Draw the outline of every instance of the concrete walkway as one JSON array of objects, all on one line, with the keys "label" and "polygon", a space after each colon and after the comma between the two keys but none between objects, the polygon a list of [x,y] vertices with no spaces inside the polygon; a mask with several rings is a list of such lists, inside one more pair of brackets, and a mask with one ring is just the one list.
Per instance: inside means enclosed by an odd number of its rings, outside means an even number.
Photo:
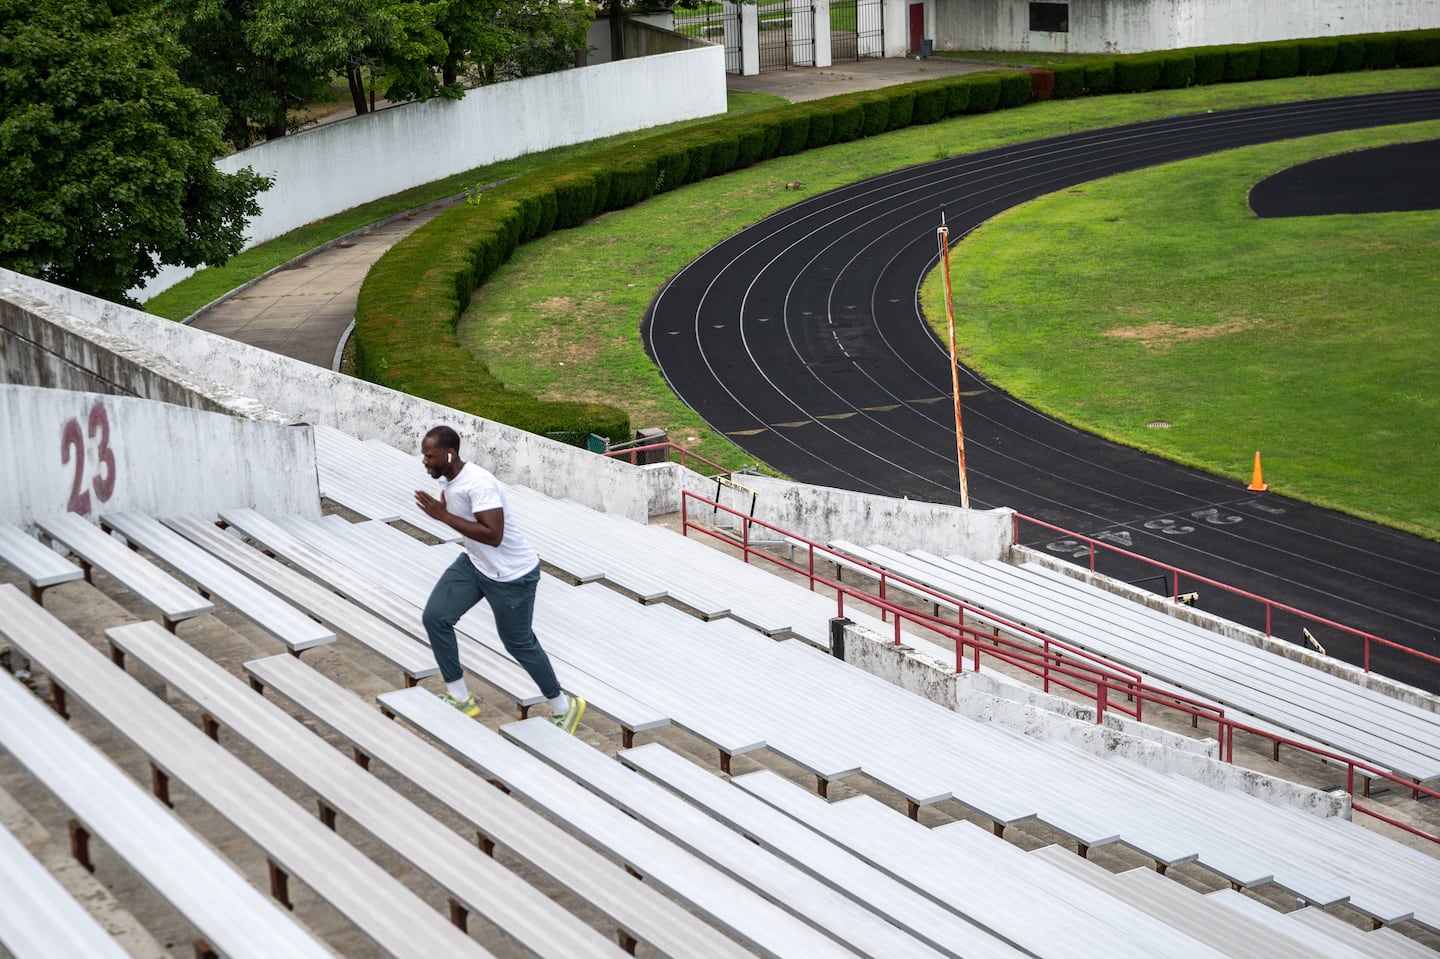
[{"label": "concrete walkway", "polygon": [[[235,291],[191,319],[192,326],[322,367],[335,368],[354,315],[359,288],[369,269],[394,243],[461,200],[457,196],[373,225],[306,254]],[[942,76],[994,68],[994,64],[938,58],[924,59],[871,59],[824,68],[795,68],[748,77],[728,76],[726,85],[731,92],[766,92],[798,102]]]}]

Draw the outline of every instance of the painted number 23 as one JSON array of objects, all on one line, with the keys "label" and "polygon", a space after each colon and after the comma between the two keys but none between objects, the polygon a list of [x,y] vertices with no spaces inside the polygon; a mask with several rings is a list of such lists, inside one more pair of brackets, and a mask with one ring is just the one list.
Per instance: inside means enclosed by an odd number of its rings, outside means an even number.
[{"label": "painted number 23", "polygon": [[[113,492],[116,478],[116,464],[113,451],[110,446],[110,427],[106,406],[97,401],[88,414],[86,427],[83,431],[79,418],[72,418],[65,423],[62,433],[62,465],[73,465],[73,476],[67,510],[82,515],[88,515],[92,507],[91,492],[100,503],[108,501]],[[86,487],[86,437],[96,443],[95,452],[98,462]]]}]

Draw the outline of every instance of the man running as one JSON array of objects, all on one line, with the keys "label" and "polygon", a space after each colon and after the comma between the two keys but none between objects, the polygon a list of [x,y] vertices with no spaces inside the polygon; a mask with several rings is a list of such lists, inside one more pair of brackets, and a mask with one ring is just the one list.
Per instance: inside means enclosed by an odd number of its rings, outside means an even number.
[{"label": "man running", "polygon": [[446,689],[441,700],[474,718],[480,710],[467,688],[458,654],[455,623],[481,600],[489,600],[498,633],[507,651],[525,668],[549,703],[557,726],[573,734],[585,710],[587,701],[580,697],[567,697],[562,691],[549,660],[532,629],[533,610],[540,575],[539,558],[508,514],[505,493],[495,477],[481,466],[460,460],[458,435],[452,427],[440,425],[427,432],[422,442],[422,461],[427,472],[443,487],[439,499],[420,489],[415,492],[415,503],[425,514],[461,533],[465,550],[438,579],[421,616]]}]

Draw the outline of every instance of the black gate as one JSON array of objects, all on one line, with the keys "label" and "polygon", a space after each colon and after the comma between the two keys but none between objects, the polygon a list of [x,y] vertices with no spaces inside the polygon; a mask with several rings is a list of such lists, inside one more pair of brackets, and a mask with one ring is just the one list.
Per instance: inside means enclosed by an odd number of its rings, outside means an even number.
[{"label": "black gate", "polygon": [[832,0],[830,9],[832,45],[831,51],[832,61],[845,61],[884,56],[883,17],[883,0]]},{"label": "black gate", "polygon": [[742,69],[741,52],[741,29],[739,13],[736,4],[704,3],[692,10],[676,7],[674,13],[675,31],[684,35],[723,45],[726,72],[739,75]]},{"label": "black gate", "polygon": [[777,70],[788,69],[792,61],[793,10],[791,0],[760,0],[757,4],[759,69],[761,73]]}]

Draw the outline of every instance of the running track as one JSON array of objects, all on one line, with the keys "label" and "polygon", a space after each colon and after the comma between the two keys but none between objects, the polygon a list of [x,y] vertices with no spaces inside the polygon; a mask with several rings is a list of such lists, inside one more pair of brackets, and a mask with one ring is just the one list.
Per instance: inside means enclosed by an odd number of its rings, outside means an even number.
[{"label": "running track", "polygon": [[[753,456],[801,482],[938,502],[959,503],[948,353],[919,314],[919,282],[938,259],[936,229],[943,208],[953,244],[980,223],[1023,201],[1099,177],[1240,146],[1341,130],[1440,118],[1440,90],[1305,102],[1183,117],[1046,139],[901,170],[805,200],[722,242],[669,281],[644,320],[645,345],[678,396]],[[1107,442],[1038,413],[961,368],[967,466],[972,507],[1013,507],[1019,512],[1433,654],[1440,652],[1440,545],[1186,468]],[[1440,666],[1376,649],[1371,666],[1382,673],[1440,692]],[[1200,585],[1200,608],[1263,627],[1261,608]],[[1021,542],[1083,563],[1089,555],[1085,546],[1032,526],[1021,529]],[[1360,644],[1337,631],[1312,629],[1331,654],[1358,661]],[[1155,571],[1101,555],[1100,571],[1134,581]],[[1299,624],[1276,613],[1276,634],[1299,642]]]}]

